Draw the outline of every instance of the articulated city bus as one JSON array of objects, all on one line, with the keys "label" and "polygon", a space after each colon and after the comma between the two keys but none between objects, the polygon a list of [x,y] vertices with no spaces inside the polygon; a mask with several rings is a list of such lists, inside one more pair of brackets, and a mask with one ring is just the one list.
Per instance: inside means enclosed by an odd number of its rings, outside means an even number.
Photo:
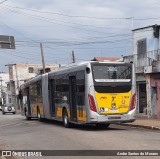
[{"label": "articulated city bus", "polygon": [[21,107],[22,113],[28,119],[36,117],[40,120],[44,119],[51,119],[56,120],[63,121],[65,127],[69,127],[72,123],[79,124],[94,124],[98,126],[108,126],[112,123],[132,122],[135,120],[136,108],[136,93],[135,74],[134,67],[132,63],[117,62],[99,62],[91,61],[89,62],[75,63],[63,68],[61,68],[57,71],[43,74],[31,79],[23,84],[20,91]]}]

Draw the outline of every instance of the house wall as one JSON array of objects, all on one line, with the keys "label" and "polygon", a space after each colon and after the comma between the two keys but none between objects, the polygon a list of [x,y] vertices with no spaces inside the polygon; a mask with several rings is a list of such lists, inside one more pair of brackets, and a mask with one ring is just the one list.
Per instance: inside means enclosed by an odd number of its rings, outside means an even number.
[{"label": "house wall", "polygon": [[[146,103],[147,110],[147,114],[149,118],[151,117],[155,117],[160,118],[160,74],[160,70],[159,73],[158,71],[156,75],[152,73],[152,67],[153,61],[157,61],[160,60],[158,56],[159,52],[158,51],[160,47],[160,42],[159,38],[155,38],[153,33],[154,31],[153,27],[151,26],[152,27],[142,28],[138,29],[133,31],[133,48],[134,61],[136,69],[136,74],[137,80],[136,78],[137,84],[137,86],[138,88],[139,80],[138,81],[139,74],[143,74],[145,77],[143,83],[146,83],[146,89],[147,105]],[[146,39],[146,53],[137,55],[137,45],[139,40],[143,40],[141,39]],[[150,72],[149,74],[147,71],[147,75],[145,71],[146,69],[148,70],[149,68]],[[138,94],[141,92],[139,91],[137,94]],[[142,83],[141,80],[140,83]]]},{"label": "house wall", "polygon": [[[151,90],[155,89],[157,91],[152,92],[151,97],[152,95],[152,102],[153,100],[152,105],[153,109],[151,110],[154,111],[155,111],[157,118],[160,118],[160,74],[155,74],[151,75]],[[155,96],[157,98],[154,98],[154,93],[156,93]],[[153,116],[154,116],[154,112],[153,111]]]},{"label": "house wall", "polygon": [[144,39],[148,40],[145,42],[147,42],[146,47],[147,45],[147,52],[159,49],[160,47],[160,43],[159,39],[155,38],[153,34],[153,28],[151,27],[142,29],[134,31],[133,32],[133,39],[134,39],[133,43],[134,53],[132,54],[137,54],[137,41],[142,40],[140,39]]},{"label": "house wall", "polygon": [[[144,67],[149,66],[150,66],[153,60],[157,60],[159,58],[157,52],[154,50],[158,50],[160,47],[160,43],[159,39],[154,37],[153,32],[153,28],[151,27],[147,28],[146,28],[138,30],[133,31],[133,37],[134,41],[133,43],[134,49],[134,53],[133,51],[136,67],[137,65],[136,72],[139,73],[144,72]],[[146,39],[146,53],[144,54],[137,54],[137,51],[138,41],[143,39]]]},{"label": "house wall", "polygon": [[[0,80],[2,80],[2,83],[0,81],[0,102],[2,102],[2,104],[8,103],[8,99],[7,88],[7,83],[9,80],[9,74],[7,73],[0,73]],[[4,96],[3,98],[2,96],[1,89],[2,89],[2,91],[5,93],[3,94]],[[2,88],[1,87],[1,83],[2,84]]]},{"label": "house wall", "polygon": [[6,87],[7,87],[6,81],[7,83],[9,80],[9,74],[7,73],[0,73],[0,77],[2,80],[2,85]]}]

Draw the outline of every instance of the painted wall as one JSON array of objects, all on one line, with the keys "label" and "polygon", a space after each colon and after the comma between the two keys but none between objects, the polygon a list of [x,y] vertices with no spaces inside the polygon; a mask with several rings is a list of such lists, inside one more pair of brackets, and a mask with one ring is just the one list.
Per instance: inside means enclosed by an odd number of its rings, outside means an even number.
[{"label": "painted wall", "polygon": [[[156,103],[156,108],[157,118],[160,118],[160,74],[155,74],[151,75],[151,89],[152,87],[156,88],[156,102],[154,98],[151,99],[153,100],[152,104]],[[153,93],[152,91],[152,95],[153,97]],[[152,107],[154,108],[154,104]],[[153,110],[154,112],[154,109]]]},{"label": "painted wall", "polygon": [[160,47],[160,43],[159,39],[154,38],[153,33],[153,29],[154,28],[150,27],[149,28],[137,30],[135,31],[133,31],[133,42],[134,50],[134,54],[137,54],[137,41],[144,39],[148,40],[147,41],[147,52],[159,49]]},{"label": "painted wall", "polygon": [[[7,82],[9,81],[9,74],[8,73],[0,73],[0,80],[2,80],[2,90],[5,93],[5,103],[8,103],[8,92],[7,92]],[[0,99],[2,101],[2,104],[4,104],[4,99],[2,98],[2,94],[0,93]],[[1,92],[1,82],[0,82],[0,92]],[[2,99],[1,99],[2,98]]]},{"label": "painted wall", "polygon": [[[135,67],[136,67],[136,73],[138,73],[140,73],[144,74],[144,70],[146,66],[148,66],[147,67],[151,65],[153,60],[159,60],[157,54],[158,52],[154,50],[159,50],[160,48],[160,40],[154,37],[153,32],[153,28],[151,27],[147,27],[149,28],[143,28],[136,30],[133,31],[133,45],[134,51],[133,51]],[[146,104],[147,110],[147,114],[149,118],[151,117],[155,117],[160,118],[160,77],[160,73],[156,75],[152,74],[146,74],[146,75],[144,83],[146,80],[146,84],[147,102],[147,106]],[[141,39],[146,39],[146,49],[147,53],[140,56],[137,55],[137,45],[139,40],[143,40]],[[138,83],[138,78],[137,79],[136,80]],[[138,77],[138,74],[137,75],[137,77]]]},{"label": "painted wall", "polygon": [[[134,53],[134,59],[136,60],[134,60],[137,67],[137,71],[136,71],[137,73],[144,72],[144,67],[149,66],[150,66],[153,60],[157,60],[158,59],[158,55],[157,51],[154,50],[158,50],[160,47],[160,43],[159,39],[154,37],[153,32],[153,28],[151,27],[148,28],[146,28],[133,31],[133,41],[134,51],[133,55]],[[146,39],[146,53],[144,54],[137,54],[137,51],[138,41],[143,39]]]}]

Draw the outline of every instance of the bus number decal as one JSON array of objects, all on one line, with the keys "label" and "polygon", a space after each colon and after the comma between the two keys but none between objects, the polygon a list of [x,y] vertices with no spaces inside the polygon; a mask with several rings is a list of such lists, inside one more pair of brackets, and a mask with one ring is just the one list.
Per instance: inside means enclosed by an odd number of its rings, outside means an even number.
[{"label": "bus number decal", "polygon": [[107,71],[112,72],[117,72],[117,67],[107,67]]}]

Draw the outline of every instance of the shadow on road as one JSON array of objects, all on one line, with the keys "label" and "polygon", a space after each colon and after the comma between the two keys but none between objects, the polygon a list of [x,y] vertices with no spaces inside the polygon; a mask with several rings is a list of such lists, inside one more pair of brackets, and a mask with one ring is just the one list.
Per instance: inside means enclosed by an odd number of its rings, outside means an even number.
[{"label": "shadow on road", "polygon": [[[86,131],[108,131],[113,130],[111,131],[116,130],[114,131],[119,130],[126,130],[126,129],[121,127],[117,125],[115,127],[114,123],[112,126],[112,124],[108,127],[106,126],[98,127],[94,124],[83,125],[81,124],[77,125],[79,124],[75,125],[77,124],[71,124],[71,127],[67,129],[74,129]],[[44,124],[53,126],[64,127],[62,122],[53,120],[43,119],[44,120],[40,122],[40,121],[37,120],[39,119],[33,118],[32,117],[31,121],[36,121],[41,123]],[[26,119],[23,120],[26,121]],[[68,128],[63,128],[66,129]]]}]

